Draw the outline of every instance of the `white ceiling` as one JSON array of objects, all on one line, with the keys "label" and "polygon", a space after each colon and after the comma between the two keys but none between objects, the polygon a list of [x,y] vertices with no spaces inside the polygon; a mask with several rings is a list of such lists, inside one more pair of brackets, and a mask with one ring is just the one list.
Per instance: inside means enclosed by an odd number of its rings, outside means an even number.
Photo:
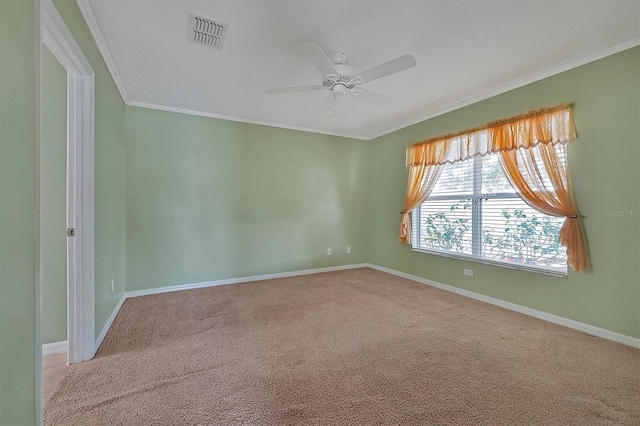
[{"label": "white ceiling", "polygon": [[[640,44],[640,0],[343,0],[77,0],[124,100],[127,104],[364,139],[369,139]],[[336,105],[336,122],[331,121],[331,115],[317,114],[328,92],[322,91],[266,96],[264,89],[276,87],[321,84],[322,75],[296,48],[304,42],[318,43],[329,56],[335,52],[345,52],[353,69],[361,71],[404,54],[413,54],[418,64],[413,68],[369,83],[362,86],[398,100],[392,107],[382,108],[348,96],[342,97]],[[222,49],[216,50],[189,42],[187,38],[189,12],[230,25]]]}]

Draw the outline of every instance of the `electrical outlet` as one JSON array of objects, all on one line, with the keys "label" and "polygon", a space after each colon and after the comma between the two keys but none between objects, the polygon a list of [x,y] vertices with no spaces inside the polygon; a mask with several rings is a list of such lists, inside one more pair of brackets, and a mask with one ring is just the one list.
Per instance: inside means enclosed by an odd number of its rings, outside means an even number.
[{"label": "electrical outlet", "polygon": [[114,279],[112,279],[111,282],[111,291],[114,292]]},{"label": "electrical outlet", "polygon": [[464,269],[464,275],[471,276],[475,275],[474,274],[474,273],[472,269]]},{"label": "electrical outlet", "polygon": [[327,248],[327,255],[331,255],[331,248]]},{"label": "electrical outlet", "polygon": [[351,248],[349,245],[346,250],[346,253],[349,254],[351,253]]}]

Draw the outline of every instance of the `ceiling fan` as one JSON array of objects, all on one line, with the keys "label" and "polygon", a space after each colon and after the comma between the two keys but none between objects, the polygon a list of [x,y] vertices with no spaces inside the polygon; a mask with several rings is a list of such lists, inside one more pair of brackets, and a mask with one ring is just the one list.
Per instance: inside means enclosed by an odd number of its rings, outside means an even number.
[{"label": "ceiling fan", "polygon": [[301,53],[310,60],[323,75],[322,84],[318,85],[296,86],[267,89],[263,92],[269,95],[311,91],[327,90],[332,93],[325,99],[323,106],[331,99],[334,110],[333,118],[335,122],[335,102],[338,98],[346,93],[364,101],[383,107],[391,105],[395,100],[387,96],[362,88],[362,84],[402,71],[415,66],[416,62],[414,57],[408,54],[396,58],[361,72],[357,73],[351,66],[347,65],[347,56],[343,53],[334,53],[331,62],[319,45],[312,43],[305,43],[300,46]]}]

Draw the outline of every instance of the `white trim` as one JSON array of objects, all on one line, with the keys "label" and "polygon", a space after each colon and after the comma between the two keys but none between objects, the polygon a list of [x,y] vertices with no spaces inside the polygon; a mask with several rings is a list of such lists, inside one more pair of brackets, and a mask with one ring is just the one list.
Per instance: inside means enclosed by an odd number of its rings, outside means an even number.
[{"label": "white trim", "polygon": [[88,0],[75,0],[81,11],[115,83],[126,105],[220,119],[286,129],[343,137],[360,140],[372,140],[377,138],[427,120],[527,85],[615,54],[636,46],[640,45],[640,38],[636,38],[565,63],[549,69],[512,81],[497,88],[458,102],[452,103],[442,108],[430,111],[404,123],[375,134],[366,136],[340,133],[274,123],[268,123],[262,121],[190,110],[132,101],[131,100],[120,77],[117,67],[98,24],[97,20]]},{"label": "white trim", "polygon": [[368,263],[360,263],[340,266],[303,270],[220,280],[189,284],[179,285],[126,292],[115,308],[96,342],[96,352],[126,299],[136,297],[177,291],[243,283],[314,274],[360,268],[369,268],[411,280],[447,291],[527,315],[623,344],[640,348],[640,339],[624,335],[583,323],[505,301],[426,279],[391,269]]},{"label": "white trim", "polygon": [[94,285],[95,277],[94,252],[95,248],[94,201],[94,139],[95,83],[93,69],[53,4],[50,0],[40,0],[42,42],[52,53],[67,72],[68,95],[67,100],[67,227],[76,229],[76,236],[67,238],[68,328],[69,363],[74,363],[90,359],[94,356],[95,316],[95,306]]},{"label": "white trim", "polygon": [[140,102],[129,101],[126,105],[150,109],[172,112],[218,119],[237,122],[264,126],[305,132],[326,135],[341,137],[359,140],[370,140],[371,138],[367,137],[342,133],[289,125],[272,123],[256,120],[218,114],[204,112],[186,109],[165,106]]},{"label": "white trim", "polygon": [[74,73],[82,75],[93,75],[93,71],[90,64],[82,51],[65,24],[51,0],[41,0],[41,5],[42,43],[44,43],[67,71],[72,70]]},{"label": "white trim", "polygon": [[303,270],[245,277],[195,283],[163,287],[158,287],[144,290],[130,291],[125,293],[125,297],[129,298],[162,293],[185,290],[195,289],[216,286],[234,284],[283,278],[321,273],[360,268],[368,267],[370,264],[361,263],[330,267]]},{"label": "white trim", "polygon": [[533,74],[521,79],[515,80],[500,87],[462,101],[451,104],[435,111],[431,111],[412,120],[368,137],[367,140],[371,140],[447,113],[479,102],[527,85],[590,63],[640,45],[640,38],[636,38],[611,47],[565,63],[547,70]]},{"label": "white trim", "polygon": [[115,307],[110,316],[106,322],[101,332],[95,342],[95,352],[97,352],[105,337],[112,324],[125,301],[127,296],[123,295]]},{"label": "white trim", "polygon": [[76,3],[89,29],[105,63],[118,90],[124,103],[129,105],[130,98],[123,82],[120,76],[114,60],[98,24],[97,20],[88,0],[76,0]]},{"label": "white trim", "polygon": [[68,343],[65,339],[65,341],[53,342],[55,343],[42,344],[42,356],[52,355],[56,354],[65,353],[68,351]]},{"label": "white trim", "polygon": [[640,339],[615,332],[545,312],[481,294],[449,285],[437,282],[420,277],[395,270],[373,264],[365,265],[376,270],[400,277],[447,291],[507,309],[513,311],[560,325],[602,338],[634,347],[640,348]]}]

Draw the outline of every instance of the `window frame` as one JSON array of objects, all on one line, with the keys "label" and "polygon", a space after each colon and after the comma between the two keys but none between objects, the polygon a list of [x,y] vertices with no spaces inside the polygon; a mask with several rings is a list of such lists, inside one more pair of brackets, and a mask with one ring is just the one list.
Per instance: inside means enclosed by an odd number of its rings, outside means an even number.
[{"label": "window frame", "polygon": [[[465,161],[473,161],[473,179],[472,188],[473,192],[459,193],[448,195],[430,195],[426,201],[453,201],[470,200],[472,205],[471,234],[472,255],[457,252],[423,247],[419,245],[421,205],[411,211],[412,231],[411,245],[412,251],[485,264],[565,278],[567,277],[568,267],[556,268],[524,264],[482,257],[482,202],[491,199],[523,199],[515,192],[499,192],[488,194],[482,194],[482,155]],[[448,164],[443,167],[451,166]]]}]

